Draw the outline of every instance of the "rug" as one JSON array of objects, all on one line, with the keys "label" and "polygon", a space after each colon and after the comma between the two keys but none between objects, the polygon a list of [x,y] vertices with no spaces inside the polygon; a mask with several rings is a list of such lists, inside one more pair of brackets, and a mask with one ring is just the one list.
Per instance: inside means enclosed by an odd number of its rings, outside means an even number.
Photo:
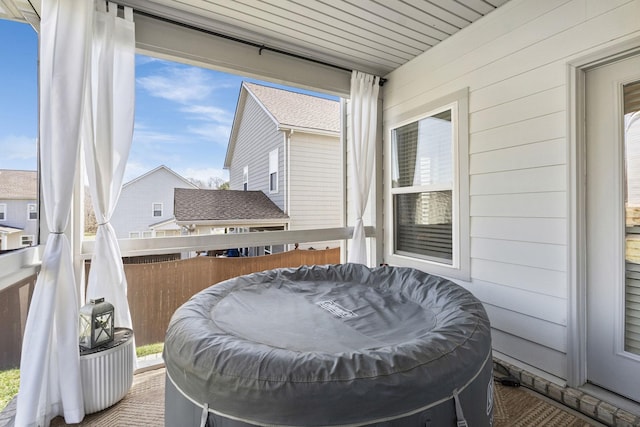
[{"label": "rug", "polygon": [[[550,401],[529,390],[522,388],[506,387],[496,383],[494,401],[494,427],[585,427],[602,426],[600,424],[572,411],[561,405]],[[74,425],[80,426],[103,427],[127,427],[164,426],[164,392],[165,370],[162,368],[135,375],[134,382],[130,391],[120,402],[112,407],[97,413],[86,416],[82,423]],[[56,417],[50,425],[54,427],[66,426],[62,417]]]}]

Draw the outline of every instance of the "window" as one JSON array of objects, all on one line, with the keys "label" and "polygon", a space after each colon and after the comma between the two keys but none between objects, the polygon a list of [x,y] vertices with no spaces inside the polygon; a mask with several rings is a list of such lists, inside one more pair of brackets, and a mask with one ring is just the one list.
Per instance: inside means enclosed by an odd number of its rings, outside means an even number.
[{"label": "window", "polygon": [[271,255],[272,253],[272,245],[268,245],[264,246],[264,255]]},{"label": "window", "polygon": [[24,246],[29,246],[33,245],[34,241],[34,236],[32,235],[22,235],[21,238],[21,245]]},{"label": "window", "polygon": [[155,217],[162,217],[163,213],[163,204],[161,203],[153,203],[152,206],[152,216]]},{"label": "window", "polygon": [[152,238],[153,236],[153,232],[151,231],[143,231],[142,234],[142,238]]},{"label": "window", "polygon": [[31,203],[27,205],[27,209],[28,219],[31,220],[37,220],[38,216],[37,209],[37,205]]},{"label": "window", "polygon": [[392,130],[393,179],[392,184],[395,235],[394,246],[396,251],[427,257],[451,265],[453,252],[452,233],[453,145],[452,110],[448,109]]},{"label": "window", "polygon": [[277,193],[278,191],[278,150],[277,148],[269,153],[269,193]]},{"label": "window", "polygon": [[140,238],[140,232],[136,232],[138,231],[134,232],[129,232],[129,238]]},{"label": "window", "polygon": [[245,166],[243,169],[243,189],[244,191],[248,191],[248,166]]},{"label": "window", "polygon": [[389,161],[389,194],[387,206],[389,230],[386,237],[390,243],[389,260],[395,263],[415,266],[416,262],[423,263],[423,268],[435,274],[445,274],[467,280],[469,272],[469,247],[468,180],[460,178],[468,176],[468,148],[467,91],[465,90],[416,111],[404,121],[397,120],[398,124],[390,126],[390,143],[387,149]]},{"label": "window", "polygon": [[6,221],[7,217],[7,205],[5,204],[0,204],[0,221]]}]

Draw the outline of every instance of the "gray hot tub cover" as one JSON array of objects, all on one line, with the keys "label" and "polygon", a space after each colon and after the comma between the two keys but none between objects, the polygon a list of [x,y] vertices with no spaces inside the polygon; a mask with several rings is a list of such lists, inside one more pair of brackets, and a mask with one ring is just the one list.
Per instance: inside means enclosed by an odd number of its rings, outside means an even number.
[{"label": "gray hot tub cover", "polygon": [[415,413],[430,404],[451,398],[452,391],[463,389],[487,362],[491,352],[490,325],[482,304],[468,291],[448,280],[412,269],[383,267],[372,269],[356,264],[272,270],[231,279],[208,288],[197,294],[175,312],[167,331],[164,352],[167,373],[174,385],[192,401],[226,417],[260,425],[338,425],[361,424]]}]

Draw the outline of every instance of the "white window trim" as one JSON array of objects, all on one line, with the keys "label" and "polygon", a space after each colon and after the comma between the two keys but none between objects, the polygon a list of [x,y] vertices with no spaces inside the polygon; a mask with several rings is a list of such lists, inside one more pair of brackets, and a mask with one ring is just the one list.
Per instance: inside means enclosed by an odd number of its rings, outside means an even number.
[{"label": "white window trim", "polygon": [[[269,193],[272,194],[278,193],[279,189],[279,152],[278,148],[276,148],[269,153],[269,170],[268,181]],[[271,177],[274,172],[276,177],[275,182],[275,188],[271,188]]]},{"label": "white window trim", "polygon": [[[27,220],[31,221],[35,221],[38,219],[38,215],[37,204],[35,203],[28,203],[27,206]],[[34,211],[36,214],[36,218],[31,218],[31,212],[33,212],[30,209],[31,206],[34,206]]]},{"label": "white window trim", "polygon": [[244,191],[248,191],[249,184],[249,180],[248,165],[243,167],[243,189]]},{"label": "white window trim", "polygon": [[[152,205],[152,210],[151,214],[153,218],[159,218],[163,217],[164,213],[163,203],[161,202],[153,202]],[[160,215],[158,216],[155,215],[155,210],[156,212],[155,206],[158,205],[160,206]]]},{"label": "white window trim", "polygon": [[138,231],[133,231],[129,232],[129,238],[132,239],[136,239],[141,237],[141,233]]},{"label": "white window trim", "polygon": [[[470,251],[469,182],[469,145],[468,88],[466,88],[408,111],[385,118],[384,126],[387,137],[384,147],[385,167],[384,179],[385,189],[385,241],[390,243],[385,246],[385,262],[394,265],[417,268],[433,274],[466,281],[470,280]],[[391,189],[392,176],[392,131],[397,128],[452,107],[454,174],[454,181],[452,187],[452,213],[453,225],[452,230],[453,252],[452,264],[446,264],[414,255],[394,253],[394,225],[393,194],[402,193],[405,189]],[[417,191],[414,186],[409,192]]]},{"label": "white window trim", "polygon": [[6,203],[2,203],[1,205],[0,203],[0,213],[4,213],[4,218],[0,218],[0,222],[8,221],[7,220],[7,205]]}]

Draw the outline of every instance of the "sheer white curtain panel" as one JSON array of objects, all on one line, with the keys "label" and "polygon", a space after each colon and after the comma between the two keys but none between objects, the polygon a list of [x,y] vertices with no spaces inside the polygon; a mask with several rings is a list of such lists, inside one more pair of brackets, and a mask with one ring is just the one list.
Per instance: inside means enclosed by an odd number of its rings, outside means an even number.
[{"label": "sheer white curtain panel", "polygon": [[347,262],[367,264],[367,251],[363,217],[367,206],[373,175],[373,170],[375,158],[375,151],[377,120],[377,113],[379,86],[379,77],[353,70],[351,80],[350,103],[350,122],[348,139],[350,151],[351,179],[353,196],[351,198],[355,215],[354,229]]},{"label": "sheer white curtain panel", "polygon": [[40,43],[40,164],[42,196],[49,231],[41,267],[30,306],[24,334],[20,369],[21,375],[15,426],[47,426],[54,417],[63,415],[67,423],[79,423],[85,415],[79,364],[78,327],[79,301],[75,284],[70,245],[66,235],[80,143],[85,93],[87,89],[91,44],[93,2],[69,0],[47,0],[42,3]]},{"label": "sheer white curtain panel", "polygon": [[116,235],[110,221],[121,191],[123,178],[131,146],[134,125],[135,73],[135,34],[132,9],[125,6],[123,19],[117,16],[117,4],[99,1],[94,27],[91,80],[91,91],[87,93],[90,109],[85,110],[85,124],[83,142],[86,168],[93,205],[98,225],[94,253],[92,257],[87,289],[87,299],[102,297],[114,305],[114,326],[131,328],[132,324],[127,297],[127,283]]}]

